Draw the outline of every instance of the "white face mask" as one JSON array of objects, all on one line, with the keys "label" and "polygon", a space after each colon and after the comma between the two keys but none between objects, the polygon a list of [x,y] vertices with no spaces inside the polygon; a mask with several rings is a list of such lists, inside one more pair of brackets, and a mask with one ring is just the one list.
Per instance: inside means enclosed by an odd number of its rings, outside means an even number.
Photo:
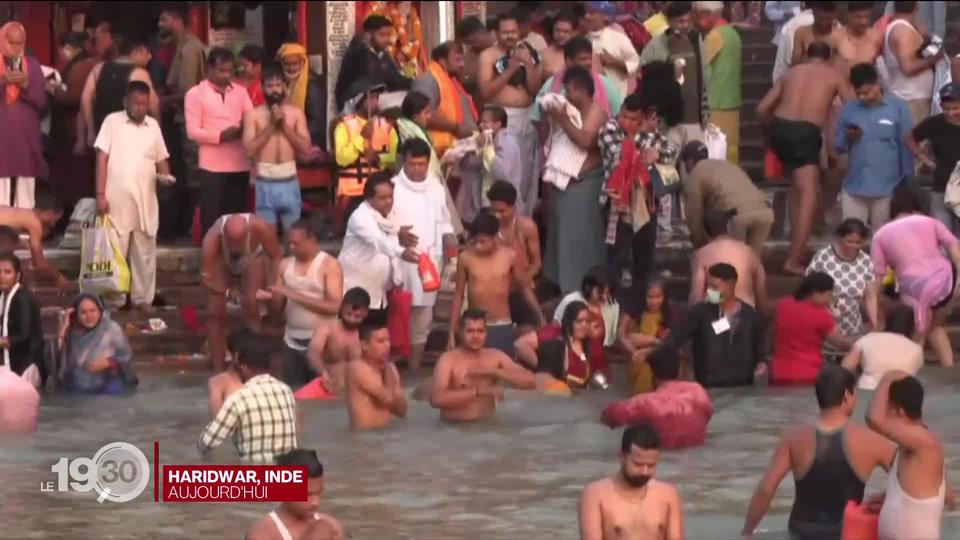
[{"label": "white face mask", "polygon": [[705,297],[705,301],[712,304],[718,304],[722,301],[722,296],[721,292],[711,288],[712,289],[707,289]]}]

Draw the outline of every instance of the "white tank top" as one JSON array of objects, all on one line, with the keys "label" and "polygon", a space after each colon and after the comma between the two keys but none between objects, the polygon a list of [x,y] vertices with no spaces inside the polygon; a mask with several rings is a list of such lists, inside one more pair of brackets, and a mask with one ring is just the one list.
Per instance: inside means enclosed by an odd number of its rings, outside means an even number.
[{"label": "white tank top", "polygon": [[[272,511],[269,516],[274,523],[277,528],[282,540],[294,540],[291,534],[288,529],[279,517],[276,511]],[[319,515],[315,514],[314,517],[315,521],[320,519]]]},{"label": "white tank top", "polygon": [[884,36],[883,59],[888,75],[887,86],[889,91],[895,96],[905,100],[931,99],[933,94],[934,70],[928,69],[916,75],[908,76],[902,72],[896,55],[890,43],[890,35],[893,27],[906,25],[912,32],[917,32],[913,25],[902,19],[896,19],[888,25]]},{"label": "white tank top", "polygon": [[[286,303],[285,312],[286,317],[285,342],[291,348],[298,350],[306,350],[315,329],[325,318],[308,309],[299,303],[288,299]],[[318,279],[320,269],[327,256],[322,250],[312,261],[305,275],[297,275],[296,270],[296,262],[292,259],[283,274],[283,280],[286,287],[303,295],[319,300],[324,298],[325,292],[324,284]]]},{"label": "white tank top", "polygon": [[945,495],[945,483],[942,479],[937,496],[921,499],[914,498],[904,492],[899,483],[898,473],[899,455],[897,455],[889,472],[886,494],[879,517],[879,540],[939,540]]}]

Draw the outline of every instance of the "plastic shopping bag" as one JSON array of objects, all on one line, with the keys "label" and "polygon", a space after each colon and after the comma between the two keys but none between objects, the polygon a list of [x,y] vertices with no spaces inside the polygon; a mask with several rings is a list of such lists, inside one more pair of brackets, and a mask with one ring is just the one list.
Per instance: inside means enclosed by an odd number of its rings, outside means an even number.
[{"label": "plastic shopping bag", "polygon": [[704,143],[708,150],[708,156],[710,159],[727,160],[727,137],[719,127],[714,124],[708,124],[704,131]]},{"label": "plastic shopping bag", "polygon": [[98,217],[84,225],[82,233],[81,264],[79,283],[81,292],[99,295],[124,294],[130,291],[131,274],[121,249],[118,235],[109,217]]}]

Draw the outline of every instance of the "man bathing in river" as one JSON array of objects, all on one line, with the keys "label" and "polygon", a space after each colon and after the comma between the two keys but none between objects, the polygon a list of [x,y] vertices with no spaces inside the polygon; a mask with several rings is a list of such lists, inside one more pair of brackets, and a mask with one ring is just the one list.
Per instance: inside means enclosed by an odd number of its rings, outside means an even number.
[{"label": "man bathing in river", "polygon": [[497,402],[503,399],[503,389],[496,383],[503,381],[517,388],[527,390],[534,389],[536,384],[534,375],[518,365],[500,351],[484,348],[486,337],[486,316],[484,312],[469,308],[460,316],[461,346],[442,355],[435,366],[430,404],[441,411],[441,419],[453,422],[464,422],[482,420],[493,415]]},{"label": "man bathing in river", "polygon": [[315,450],[297,449],[277,457],[277,466],[304,466],[307,470],[308,499],[303,502],[283,502],[273,511],[253,524],[246,533],[246,540],[345,540],[345,533],[343,527],[335,518],[318,512],[321,497],[325,490],[323,477],[324,469],[317,457]]},{"label": "man bathing in river", "polygon": [[682,500],[676,487],[653,478],[659,457],[660,440],[653,427],[645,423],[628,427],[623,433],[620,453],[621,469],[615,476],[596,481],[586,487],[581,497],[579,515],[581,540],[611,540],[632,539],[655,540],[684,540]]},{"label": "man bathing in river", "polygon": [[351,428],[355,431],[375,430],[386,426],[390,422],[392,415],[403,419],[406,415],[408,406],[399,374],[395,365],[389,361],[390,351],[390,342],[389,333],[386,326],[367,323],[360,327],[360,356],[350,361],[347,368],[347,376],[348,408]]},{"label": "man bathing in river", "polygon": [[231,332],[227,339],[227,344],[230,358],[227,362],[227,369],[214,375],[208,381],[208,396],[210,415],[211,420],[216,417],[222,405],[228,396],[243,386],[243,382],[240,375],[238,358],[240,349],[249,340],[256,339],[256,335],[251,332],[244,326]]},{"label": "man bathing in river", "polygon": [[341,396],[345,388],[345,374],[348,362],[360,357],[361,348],[358,330],[369,312],[370,296],[363,288],[355,287],[345,293],[341,304],[339,317],[335,320],[326,320],[321,322],[314,332],[307,351],[308,362],[313,371],[320,376],[328,391]]}]

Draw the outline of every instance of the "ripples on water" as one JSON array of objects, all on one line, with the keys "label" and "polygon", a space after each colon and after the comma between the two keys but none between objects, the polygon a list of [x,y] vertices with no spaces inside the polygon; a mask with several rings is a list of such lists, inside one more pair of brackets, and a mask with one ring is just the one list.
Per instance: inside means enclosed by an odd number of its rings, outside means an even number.
[{"label": "ripples on water", "polygon": [[[408,540],[576,539],[577,535],[577,501],[584,484],[616,471],[620,433],[597,423],[600,411],[615,394],[589,394],[570,400],[509,391],[495,418],[481,425],[447,426],[425,402],[411,402],[409,416],[382,433],[351,434],[343,405],[314,403],[308,406],[305,446],[316,448],[326,469],[326,493],[321,509],[340,518],[351,540]],[[29,440],[0,442],[0,498],[4,512],[0,539],[23,539],[242,538],[246,527],[272,507],[266,504],[155,504],[151,500],[152,483],[137,502],[98,505],[93,494],[39,493],[39,482],[55,479],[48,469],[61,457],[89,457],[104,444],[115,440],[132,442],[150,456],[153,440],[159,440],[162,463],[200,463],[195,444],[207,416],[204,374],[143,373],[141,390],[133,396],[88,398],[52,396],[43,401],[40,430]],[[678,484],[683,495],[688,539],[737,540],[750,496],[766,467],[779,434],[785,426],[809,419],[816,409],[812,389],[773,389],[762,386],[750,389],[713,391],[715,411],[706,447],[662,454],[657,477]],[[960,371],[927,368],[922,378],[927,388],[926,422],[944,436],[949,469],[960,445],[958,424]],[[761,528],[772,532],[755,536],[759,540],[782,539],[793,494],[792,478],[786,478]],[[960,538],[960,517],[946,517],[943,538]],[[228,445],[213,454],[212,461],[233,462],[232,449]],[[882,490],[887,476],[877,472],[868,484],[868,492]]]}]

